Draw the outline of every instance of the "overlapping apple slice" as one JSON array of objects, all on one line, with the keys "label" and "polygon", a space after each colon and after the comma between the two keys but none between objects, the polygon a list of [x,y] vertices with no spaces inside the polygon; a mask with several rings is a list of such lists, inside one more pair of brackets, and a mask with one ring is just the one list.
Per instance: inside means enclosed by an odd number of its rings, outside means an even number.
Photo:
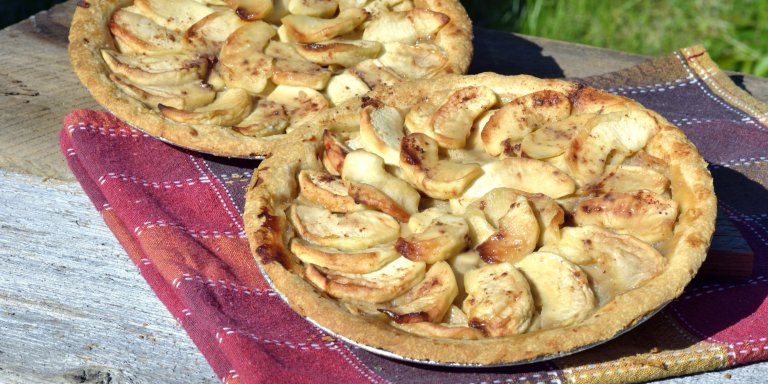
[{"label": "overlapping apple slice", "polygon": [[412,333],[426,337],[430,337],[472,340],[484,337],[482,331],[468,326],[468,317],[461,309],[454,305],[449,310],[442,322],[438,323],[434,322],[422,322],[398,324],[399,323],[392,324],[396,327]]},{"label": "overlapping apple slice", "polygon": [[585,272],[575,264],[554,253],[542,252],[536,252],[530,254],[514,264],[523,274],[529,282],[534,301],[540,309],[532,328],[544,329],[568,326],[580,322],[596,309],[596,300]]},{"label": "overlapping apple slice", "polygon": [[184,34],[184,43],[190,49],[200,53],[211,55],[217,55],[222,46],[229,36],[239,28],[248,24],[232,12],[219,11],[210,14],[200,20],[190,27]]},{"label": "overlapping apple slice", "polygon": [[291,117],[293,122],[297,124],[304,118],[329,107],[329,102],[321,93],[314,89],[309,87],[284,85],[279,85],[267,96],[267,100],[284,105],[287,112]]},{"label": "overlapping apple slice", "polygon": [[398,165],[400,157],[400,147],[404,134],[403,126],[404,120],[400,112],[395,108],[382,105],[368,105],[361,111],[360,126],[360,138],[364,149],[381,157],[385,163],[392,165]]},{"label": "overlapping apple slice", "polygon": [[483,266],[467,273],[464,278],[464,285],[468,296],[463,302],[462,309],[467,314],[469,326],[480,330],[487,336],[493,337],[514,335],[522,333],[528,330],[535,311],[534,303],[529,284],[523,274],[510,263],[500,263]]},{"label": "overlapping apple slice", "polygon": [[366,83],[370,89],[374,89],[381,85],[390,86],[403,80],[402,77],[391,70],[385,67],[377,60],[365,60],[348,69],[348,71],[358,77]]},{"label": "overlapping apple slice", "polygon": [[205,59],[187,54],[173,53],[156,55],[132,54],[122,54],[112,50],[101,50],[102,57],[112,72],[137,85],[178,85],[191,82],[200,82],[207,71],[209,62]]},{"label": "overlapping apple slice", "polygon": [[473,203],[465,214],[473,230],[476,245],[475,249],[486,263],[515,262],[534,250],[538,242],[541,229],[533,209],[525,196],[519,194],[508,188],[499,188],[491,191],[481,199]]},{"label": "overlapping apple slice", "polygon": [[382,49],[382,44],[374,41],[360,40],[332,40],[306,44],[299,44],[294,47],[301,56],[310,61],[317,64],[326,66],[331,65],[339,65],[345,67],[351,67],[365,60],[378,57]]},{"label": "overlapping apple slice", "polygon": [[384,54],[377,59],[384,65],[389,68],[398,75],[407,79],[411,79],[430,78],[447,66],[449,61],[444,51],[438,46],[433,44],[425,43],[417,45],[412,45],[396,42],[384,43]]},{"label": "overlapping apple slice", "polygon": [[463,217],[452,215],[439,209],[431,208],[411,216],[408,225],[410,233],[404,234],[396,241],[395,246],[398,252],[405,257],[414,261],[424,261],[428,264],[434,264],[452,257],[462,252],[467,246],[468,225]]},{"label": "overlapping apple slice", "polygon": [[526,135],[521,142],[521,153],[526,157],[537,159],[545,159],[554,157],[563,154],[579,128],[588,124],[597,114],[581,114],[579,115],[573,115],[561,120],[542,125],[540,128]]},{"label": "overlapping apple slice", "polygon": [[391,244],[378,246],[358,251],[344,251],[334,248],[318,246],[297,238],[293,238],[289,249],[304,263],[311,264],[334,271],[339,272],[358,274],[363,274],[377,271],[400,256],[399,254]]},{"label": "overlapping apple slice", "polygon": [[356,150],[349,153],[345,157],[341,174],[343,180],[351,182],[370,185],[380,191],[392,200],[403,210],[409,214],[417,213],[421,196],[414,188],[404,181],[388,173],[385,169],[383,159],[376,155],[362,150]]},{"label": "overlapping apple slice", "polygon": [[571,141],[565,153],[565,160],[570,173],[579,183],[584,184],[597,180],[602,176],[607,164],[610,160],[620,160],[643,148],[651,137],[658,133],[659,127],[654,117],[646,111],[638,109],[629,109],[621,111],[600,115],[588,124],[579,128],[576,134]]},{"label": "overlapping apple slice", "polygon": [[305,271],[306,278],[319,288],[331,296],[344,300],[350,300],[374,303],[383,303],[402,295],[424,279],[426,266],[425,262],[414,262],[402,257],[399,257],[382,268],[372,272],[363,274],[345,273],[308,265]]},{"label": "overlapping apple slice", "polygon": [[647,190],[629,192],[611,192],[601,196],[585,200],[576,206],[573,213],[574,222],[579,225],[597,225],[614,230],[619,233],[630,234],[649,243],[654,243],[667,239],[671,236],[677,219],[678,209],[678,204],[673,200]]},{"label": "overlapping apple slice", "polygon": [[360,78],[349,72],[345,71],[331,78],[328,83],[326,92],[332,104],[336,105],[340,104],[347,100],[363,95],[371,89]]},{"label": "overlapping apple slice", "polygon": [[158,85],[138,85],[123,79],[111,73],[109,76],[117,87],[130,96],[154,107],[161,105],[170,108],[181,110],[192,110],[210,104],[217,97],[217,93],[210,87],[200,81],[196,82],[190,82],[185,84],[168,86]]},{"label": "overlapping apple slice", "polygon": [[243,135],[257,137],[264,137],[279,134],[284,132],[288,126],[290,118],[282,105],[263,99],[259,99],[254,107],[252,112],[241,121],[234,126],[233,130]]},{"label": "overlapping apple slice", "polygon": [[351,150],[338,134],[326,129],[323,133],[323,156],[322,161],[325,168],[330,174],[338,176],[342,172],[344,161],[347,155]]},{"label": "overlapping apple slice", "polygon": [[299,173],[298,180],[302,198],[324,207],[332,212],[351,212],[365,210],[364,206],[357,203],[350,195],[347,187],[340,178],[321,171],[303,170]]},{"label": "overlapping apple slice", "polygon": [[576,187],[574,181],[566,174],[547,162],[534,159],[512,157],[483,164],[482,169],[483,174],[472,183],[461,196],[450,201],[453,211],[460,214],[466,206],[496,188],[510,188],[530,193],[541,193],[555,199],[572,194]]},{"label": "overlapping apple slice", "polygon": [[448,199],[460,196],[472,182],[482,174],[481,166],[473,163],[465,164],[450,160],[439,160],[437,142],[425,134],[419,133],[412,133],[402,138],[400,153],[400,166],[406,179],[420,190],[432,198],[441,199]]},{"label": "overlapping apple slice", "polygon": [[248,23],[234,31],[223,44],[219,57],[220,69],[221,74],[227,86],[246,90],[253,94],[258,94],[263,91],[272,75],[273,58],[263,53],[264,49],[276,32],[269,24],[261,21],[257,21]]},{"label": "overlapping apple slice", "polygon": [[584,186],[583,189],[584,193],[605,194],[611,192],[629,192],[641,190],[648,190],[656,194],[663,194],[668,189],[670,182],[667,177],[651,168],[633,165],[629,165],[625,163],[620,165],[616,168],[607,174],[600,181]]},{"label": "overlapping apple slice", "polygon": [[520,143],[528,134],[538,129],[543,125],[564,119],[571,114],[571,104],[567,96],[559,92],[548,90],[542,90],[517,98],[506,104],[492,116],[482,129],[481,136],[487,153],[496,156],[506,152],[510,152],[513,146]]},{"label": "overlapping apple slice", "polygon": [[335,248],[347,251],[358,251],[389,242],[393,242],[398,238],[400,231],[400,223],[390,215],[374,210],[365,210],[346,213],[333,213],[325,208],[299,204],[295,204],[290,207],[289,217],[301,238],[322,246]]},{"label": "overlapping apple slice", "polygon": [[318,17],[325,18],[333,16],[338,8],[338,2],[335,0],[288,0],[288,11],[292,14]]},{"label": "overlapping apple slice", "polygon": [[633,236],[618,234],[592,224],[580,227],[566,227],[562,229],[561,240],[557,243],[544,246],[539,250],[555,253],[564,257],[573,263],[578,265],[588,274],[599,305],[603,305],[617,295],[638,287],[661,272],[666,261],[658,251],[648,244]]},{"label": "overlapping apple slice", "polygon": [[458,286],[453,272],[448,264],[444,262],[440,262],[429,267],[422,281],[403,295],[394,299],[386,306],[378,310],[385,314],[393,321],[397,323],[437,322],[443,319],[450,309],[453,301],[458,293]]},{"label": "overlapping apple slice", "polygon": [[449,17],[442,13],[424,9],[417,8],[409,11],[397,12],[388,12],[379,14],[377,18],[370,22],[363,33],[363,39],[382,42],[382,43],[395,42],[410,44],[415,44],[422,39],[428,39],[435,34],[450,21]]},{"label": "overlapping apple slice", "polygon": [[143,53],[164,52],[180,52],[185,50],[182,40],[182,35],[178,32],[170,30],[155,23],[150,19],[138,13],[140,10],[134,6],[119,9],[113,13],[109,23],[109,29],[115,39],[116,44],[121,53]]},{"label": "overlapping apple slice", "polygon": [[300,87],[306,87],[318,90],[326,88],[331,77],[331,71],[301,58],[297,60],[293,59],[276,59],[273,64],[271,80],[276,84]]},{"label": "overlapping apple slice", "polygon": [[252,105],[252,98],[245,90],[237,88],[233,88],[217,93],[216,98],[209,104],[191,110],[186,110],[163,104],[158,105],[159,111],[167,118],[177,121],[192,124],[223,126],[232,126],[238,124],[247,116],[251,113]]},{"label": "overlapping apple slice", "polygon": [[408,113],[406,119],[408,128],[412,132],[420,132],[426,134],[439,143],[442,148],[464,148],[471,129],[476,118],[497,103],[497,95],[489,87],[465,87],[450,93],[442,103],[433,110],[430,105],[422,107],[416,106]]},{"label": "overlapping apple slice", "polygon": [[301,43],[315,43],[330,40],[337,36],[345,34],[353,30],[367,19],[368,13],[361,8],[349,8],[341,11],[335,18],[329,19],[311,16],[299,15],[294,14],[286,16],[281,19],[282,23],[288,37],[294,41]]},{"label": "overlapping apple slice", "polygon": [[157,24],[172,30],[182,33],[194,25],[194,24],[215,11],[211,8],[199,2],[192,0],[135,0],[134,5],[140,10],[141,14],[149,18]]}]

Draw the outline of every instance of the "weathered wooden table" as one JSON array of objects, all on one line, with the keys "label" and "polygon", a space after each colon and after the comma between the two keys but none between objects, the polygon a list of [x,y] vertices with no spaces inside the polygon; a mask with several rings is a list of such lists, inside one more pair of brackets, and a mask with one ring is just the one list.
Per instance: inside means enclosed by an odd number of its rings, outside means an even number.
[{"label": "weathered wooden table", "polygon": [[[0,383],[215,383],[219,380],[184,332],[146,284],[71,175],[59,150],[58,135],[64,115],[74,108],[100,109],[71,71],[66,52],[68,28],[76,1],[71,0],[0,31],[0,267],[4,276],[0,281]],[[550,77],[583,77],[622,69],[644,61],[645,57],[538,38],[519,36],[504,39],[510,46],[500,47],[489,46],[497,32],[477,30],[478,49],[502,49],[515,55],[505,73],[526,73]],[[748,383],[764,381],[768,373],[768,364],[756,364],[731,370],[668,380],[673,383],[714,383],[723,381]],[[768,80],[734,73],[732,78],[760,100],[768,100]],[[487,69],[499,63],[476,63],[475,69]]]}]

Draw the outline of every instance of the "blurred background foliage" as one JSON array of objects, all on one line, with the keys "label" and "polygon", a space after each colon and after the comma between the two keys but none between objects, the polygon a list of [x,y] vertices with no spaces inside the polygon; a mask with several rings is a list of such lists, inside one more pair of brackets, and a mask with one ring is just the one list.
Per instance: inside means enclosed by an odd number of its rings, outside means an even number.
[{"label": "blurred background foliage", "polygon": [[703,43],[717,64],[724,69],[768,77],[768,0],[741,0],[737,1],[709,0],[627,0],[623,1],[595,0],[461,0],[476,25],[492,29],[514,32],[652,56],[666,55],[676,49],[699,43]]},{"label": "blurred background foliage", "polygon": [[[653,56],[665,55],[679,48],[702,42],[706,46],[714,60],[724,69],[768,77],[768,0],[626,0],[622,1],[604,0],[461,0],[476,25],[492,29],[508,31]],[[0,28],[18,21],[63,0],[0,0]]]}]

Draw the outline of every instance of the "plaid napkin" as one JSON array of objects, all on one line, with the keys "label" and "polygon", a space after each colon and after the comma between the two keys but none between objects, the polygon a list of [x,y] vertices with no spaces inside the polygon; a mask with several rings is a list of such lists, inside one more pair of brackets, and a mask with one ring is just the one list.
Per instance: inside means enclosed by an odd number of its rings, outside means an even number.
[{"label": "plaid napkin", "polygon": [[[716,67],[702,47],[692,47],[624,71],[584,80],[588,84],[634,98],[684,129],[710,163],[719,203],[718,245],[733,257],[722,264],[747,269],[741,280],[706,280],[700,275],[681,296],[645,323],[614,340],[587,351],[548,362],[508,368],[480,369],[441,368],[404,363],[374,355],[329,336],[294,314],[266,284],[249,253],[240,213],[244,204],[244,190],[258,162],[210,157],[172,147],[129,127],[110,114],[80,110],[67,115],[61,135],[61,147],[75,176],[151,287],[196,344],[224,383],[287,382],[497,383],[632,382],[695,373],[768,359],[768,204],[768,107],[747,95]],[[751,255],[750,248],[754,251],[754,265],[740,265],[738,255]]]}]

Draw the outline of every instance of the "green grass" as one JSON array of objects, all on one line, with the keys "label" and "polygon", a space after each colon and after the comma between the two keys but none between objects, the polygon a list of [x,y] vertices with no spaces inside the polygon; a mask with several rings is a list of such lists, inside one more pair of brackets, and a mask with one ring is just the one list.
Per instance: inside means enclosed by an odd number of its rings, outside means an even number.
[{"label": "green grass", "polygon": [[724,69],[768,77],[768,1],[762,0],[729,1],[715,0],[686,0],[652,1],[632,0],[620,1],[598,0],[461,0],[476,25],[499,30],[503,30],[654,56],[668,54],[676,49],[699,43],[704,44],[715,61]]}]

